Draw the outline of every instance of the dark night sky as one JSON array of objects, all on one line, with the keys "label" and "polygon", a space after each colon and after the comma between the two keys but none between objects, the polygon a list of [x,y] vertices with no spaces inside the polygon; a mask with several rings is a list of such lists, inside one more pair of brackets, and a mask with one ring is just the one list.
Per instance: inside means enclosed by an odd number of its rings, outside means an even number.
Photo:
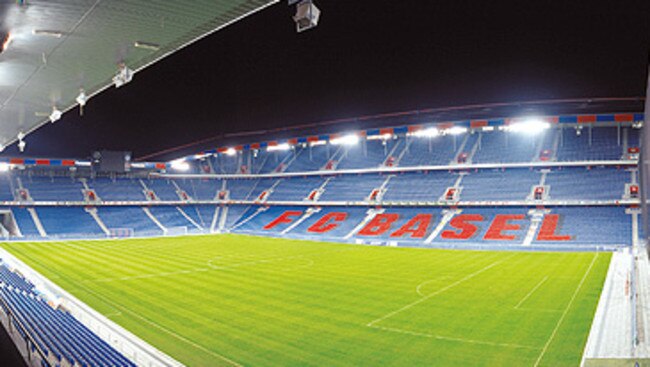
[{"label": "dark night sky", "polygon": [[[640,96],[644,94],[650,41],[650,1],[529,1],[315,0],[323,12],[319,28],[297,35],[291,17],[293,10],[284,1],[212,35],[136,75],[132,83],[120,89],[113,88],[90,100],[81,118],[76,111],[67,113],[58,123],[41,128],[29,136],[26,154],[33,156],[86,157],[94,149],[132,150],[136,157],[223,133],[283,126],[353,116],[431,107],[555,98]],[[16,154],[14,149],[8,149],[7,156]]]}]

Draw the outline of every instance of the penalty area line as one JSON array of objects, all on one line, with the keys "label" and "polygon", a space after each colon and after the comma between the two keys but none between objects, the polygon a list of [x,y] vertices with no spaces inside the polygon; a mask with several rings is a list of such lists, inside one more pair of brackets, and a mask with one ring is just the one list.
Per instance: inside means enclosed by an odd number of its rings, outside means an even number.
[{"label": "penalty area line", "polygon": [[385,315],[366,324],[367,327],[372,327],[376,324],[396,315],[417,305],[431,298],[457,286],[474,277],[492,268],[497,265],[502,263],[507,260],[513,256],[511,256],[504,259],[497,261],[486,266],[481,269],[462,278],[442,288],[437,291],[430,294]]}]

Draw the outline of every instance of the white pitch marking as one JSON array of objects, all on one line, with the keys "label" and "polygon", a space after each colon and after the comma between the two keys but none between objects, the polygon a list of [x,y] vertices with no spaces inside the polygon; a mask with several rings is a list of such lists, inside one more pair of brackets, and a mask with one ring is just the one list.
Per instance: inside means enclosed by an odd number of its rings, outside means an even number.
[{"label": "white pitch marking", "polygon": [[407,330],[395,328],[391,328],[378,326],[372,326],[370,327],[386,331],[394,332],[411,335],[431,338],[441,340],[452,341],[466,343],[486,345],[492,346],[503,347],[515,348],[528,349],[539,350],[540,348],[525,345],[505,343],[498,343],[486,341],[452,337],[438,335],[418,332]]},{"label": "white pitch marking", "polygon": [[545,276],[526,296],[513,308],[518,309],[519,309],[522,304],[545,282],[548,278],[548,276]]},{"label": "white pitch marking", "polygon": [[427,300],[452,288],[480,274],[501,263],[510,258],[510,257],[497,261],[473,273],[468,275],[457,281],[439,290],[421,298],[415,301],[385,315],[379,318],[368,323],[366,326],[371,327],[375,324],[385,320],[391,317]]},{"label": "white pitch marking", "polygon": [[596,253],[589,266],[587,270],[583,276],[579,284],[573,294],[568,304],[564,310],[553,331],[551,335],[546,343],[543,348],[534,365],[534,367],[538,366],[556,334],[570,308],[583,284],[591,270],[595,262],[598,257],[599,253]]},{"label": "white pitch marking", "polygon": [[430,282],[438,281],[449,278],[449,276],[442,276],[432,279],[431,279],[424,281],[417,286],[416,289],[416,293],[417,293],[421,296],[427,296],[427,295],[422,293],[421,290],[421,288],[427,284],[432,283]]},{"label": "white pitch marking", "polygon": [[236,367],[242,367],[244,366],[222,355],[212,351],[203,346],[192,341],[160,325],[159,324],[144,317],[138,313],[111,301],[102,295],[95,292],[86,287],[82,286],[86,291],[101,299],[106,303],[110,305],[115,309],[121,309],[125,312],[130,314],[139,319],[172,336],[196,348],[222,360]]}]

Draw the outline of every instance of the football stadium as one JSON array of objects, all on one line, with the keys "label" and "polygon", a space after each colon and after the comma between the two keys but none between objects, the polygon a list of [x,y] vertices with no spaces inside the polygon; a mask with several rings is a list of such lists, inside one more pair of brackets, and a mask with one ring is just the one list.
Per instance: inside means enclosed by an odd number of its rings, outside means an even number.
[{"label": "football stadium", "polygon": [[[282,11],[297,43],[327,29],[316,27],[336,14],[318,1],[227,0],[194,2],[190,7],[169,1],[24,1],[1,4],[5,40],[0,55],[0,143],[6,151],[0,155],[0,316],[4,332],[0,342],[17,357],[0,365],[52,367],[129,366],[650,366],[650,265],[648,261],[650,168],[647,124],[650,106],[646,97],[561,98],[393,110],[284,126],[231,127],[233,132],[189,145],[183,136],[170,137],[176,146],[151,155],[98,146],[88,157],[40,154],[48,136],[63,128],[57,120],[80,114],[92,129],[94,101],[126,94],[138,101],[148,97],[132,92],[140,77],[166,75],[157,67],[228,31],[236,38],[261,17]],[[145,118],[121,112],[128,125]],[[180,103],[172,109],[197,109]]]}]

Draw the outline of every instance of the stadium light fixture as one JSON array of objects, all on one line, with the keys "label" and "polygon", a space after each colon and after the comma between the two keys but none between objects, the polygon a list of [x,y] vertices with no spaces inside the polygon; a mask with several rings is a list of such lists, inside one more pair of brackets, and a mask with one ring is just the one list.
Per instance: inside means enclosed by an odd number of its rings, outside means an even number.
[{"label": "stadium light fixture", "polygon": [[53,107],[52,112],[49,116],[51,123],[53,123],[59,120],[62,116],[62,112],[59,110],[54,106]]},{"label": "stadium light fixture", "polygon": [[459,135],[468,132],[468,128],[460,126],[454,126],[444,131],[448,134],[453,135]]},{"label": "stadium light fixture", "polygon": [[112,78],[113,82],[116,88],[118,88],[131,81],[133,77],[134,71],[128,68],[125,63],[120,63],[118,66],[118,70],[117,74]]},{"label": "stadium light fixture", "polygon": [[10,167],[9,163],[5,162],[0,162],[0,172],[5,172],[9,171]]},{"label": "stadium light fixture", "polygon": [[86,105],[88,98],[83,89],[80,89],[80,93],[76,99],[77,103],[82,107],[83,107]]},{"label": "stadium light fixture", "polygon": [[232,147],[228,148],[225,152],[225,154],[229,156],[232,156],[236,155],[236,150],[233,148]]},{"label": "stadium light fixture", "polygon": [[63,32],[54,30],[37,29],[33,29],[32,32],[33,35],[42,36],[52,37],[56,38],[60,38],[63,36]]},{"label": "stadium light fixture", "polygon": [[189,163],[184,159],[176,159],[178,160],[171,161],[171,168],[178,171],[187,171],[191,168],[190,167]]},{"label": "stadium light fixture", "polygon": [[367,139],[368,140],[387,140],[391,138],[392,136],[392,134],[388,133],[384,133],[386,134],[368,136]]},{"label": "stadium light fixture", "polygon": [[192,157],[196,160],[199,160],[211,156],[211,154],[209,153],[202,153],[198,154],[196,154]]},{"label": "stadium light fixture", "polygon": [[276,145],[267,147],[267,152],[281,151],[285,151],[290,150],[291,146],[287,143],[284,143]]},{"label": "stadium light fixture", "polygon": [[296,24],[296,28],[298,33],[302,32],[309,29],[316,27],[318,24],[321,12],[319,8],[313,3],[313,0],[288,0],[289,5],[297,4],[296,7],[296,13],[293,19]]},{"label": "stadium light fixture", "polygon": [[416,131],[411,134],[411,136],[420,137],[426,137],[430,138],[439,136],[440,135],[440,131],[436,128],[434,127]]},{"label": "stadium light fixture", "polygon": [[19,140],[18,145],[17,143],[18,148],[21,153],[25,151],[24,150],[26,146],[26,144],[24,140]]},{"label": "stadium light fixture", "polygon": [[314,141],[309,143],[309,146],[312,147],[316,146],[323,145],[327,144],[327,141],[323,140],[317,140],[319,141]]},{"label": "stadium light fixture", "polygon": [[333,145],[354,145],[358,144],[359,140],[359,136],[355,134],[351,134],[332,139],[330,142]]},{"label": "stadium light fixture", "polygon": [[549,128],[550,128],[550,124],[542,119],[536,118],[530,118],[524,120],[520,122],[516,122],[512,124],[507,126],[507,130],[511,132],[520,133],[530,134],[532,135],[540,133]]}]

